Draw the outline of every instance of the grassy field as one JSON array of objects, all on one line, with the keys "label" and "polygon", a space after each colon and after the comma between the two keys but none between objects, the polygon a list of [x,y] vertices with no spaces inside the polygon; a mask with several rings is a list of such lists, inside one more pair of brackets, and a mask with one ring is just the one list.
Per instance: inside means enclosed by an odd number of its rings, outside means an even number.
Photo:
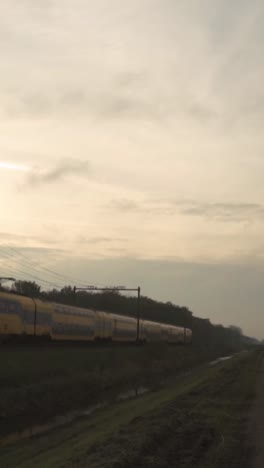
[{"label": "grassy field", "polygon": [[214,366],[205,366],[195,370],[188,375],[180,377],[172,384],[133,400],[112,405],[98,411],[88,418],[82,418],[71,424],[42,436],[1,448],[0,465],[6,468],[12,467],[29,468],[87,467],[92,468],[131,468],[136,466],[141,468],[190,467],[207,468],[246,467],[249,451],[246,442],[245,425],[247,409],[254,396],[256,373],[264,354],[262,350],[240,354],[233,359]]},{"label": "grassy field", "polygon": [[90,347],[33,348],[1,349],[0,354],[0,437],[14,431],[18,431],[35,424],[44,423],[53,417],[78,408],[85,407],[103,400],[112,398],[122,392],[142,386],[158,388],[168,378],[221,355],[222,351],[213,349],[190,347],[176,347],[164,345],[149,346],[101,347],[94,348]]}]

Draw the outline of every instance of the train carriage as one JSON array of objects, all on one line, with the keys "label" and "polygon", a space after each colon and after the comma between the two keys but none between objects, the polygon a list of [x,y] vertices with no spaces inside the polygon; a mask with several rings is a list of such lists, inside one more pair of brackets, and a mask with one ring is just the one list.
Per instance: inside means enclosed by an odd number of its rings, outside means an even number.
[{"label": "train carriage", "polygon": [[185,336],[184,343],[186,344],[190,344],[192,341],[192,330],[187,328],[185,328]]},{"label": "train carriage", "polygon": [[112,336],[112,340],[118,342],[135,342],[137,339],[137,322],[134,318],[113,314],[111,314],[114,323]]},{"label": "train carriage", "polygon": [[27,335],[33,335],[34,331],[35,317],[35,309],[34,302],[29,298],[22,296],[17,296],[12,294],[1,292],[0,299],[0,335],[2,339],[11,338],[11,337]]},{"label": "train carriage", "polygon": [[100,311],[96,311],[95,313],[96,317],[95,332],[95,340],[111,341],[112,339],[113,332],[114,322],[112,318],[112,314],[108,314],[107,312]]},{"label": "train carriage", "polygon": [[145,337],[146,342],[156,342],[163,341],[163,337],[165,342],[166,340],[166,335],[164,338],[164,333],[163,331],[162,324],[154,322],[148,321],[143,321],[145,332]]},{"label": "train carriage", "polygon": [[52,339],[52,318],[53,310],[51,304],[41,300],[37,299],[31,299],[34,303],[35,313],[34,335],[45,338]]},{"label": "train carriage", "polygon": [[176,344],[179,343],[184,343],[184,328],[173,326],[169,326],[169,341],[167,342]]},{"label": "train carriage", "polygon": [[51,306],[53,311],[52,316],[52,339],[60,341],[62,340],[75,341],[94,341],[96,334],[96,326],[98,322],[95,311],[76,307],[54,303],[52,303]]},{"label": "train carriage", "polygon": [[0,291],[0,340],[5,341],[13,337],[23,337],[46,338],[57,341],[88,341],[92,342],[97,340],[119,342],[136,342],[138,338],[142,342],[161,342],[190,344],[192,339],[192,330],[184,328],[145,320],[139,320],[139,336],[137,336],[137,328],[138,324],[136,318],[89,309],[49,302],[20,295]]}]

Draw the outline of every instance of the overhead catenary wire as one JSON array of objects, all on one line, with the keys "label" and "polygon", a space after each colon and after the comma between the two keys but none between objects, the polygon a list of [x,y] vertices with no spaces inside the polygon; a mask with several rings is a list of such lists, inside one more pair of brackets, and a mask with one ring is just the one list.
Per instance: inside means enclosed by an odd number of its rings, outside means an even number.
[{"label": "overhead catenary wire", "polygon": [[[4,251],[3,252],[3,248],[1,252],[1,247],[0,245],[0,250],[2,257],[4,257],[8,259],[8,261],[18,261],[19,265],[22,264],[23,272],[24,274],[29,276],[40,281],[60,288],[64,286],[65,286],[65,281],[64,281],[58,277],[55,282],[53,278],[51,282],[38,275],[40,274],[45,273],[37,270],[33,262],[31,263],[27,261],[23,260],[23,262],[19,259],[17,258],[10,252],[6,249],[9,248],[10,250],[10,247],[4,247]],[[22,273],[22,270],[17,267],[18,266],[14,267],[11,266],[11,268],[14,272],[15,268],[18,272]],[[30,273],[27,272],[26,269],[30,269]],[[35,270],[36,272],[38,274],[35,274]],[[32,274],[34,271],[34,275]]]},{"label": "overhead catenary wire", "polygon": [[[16,271],[24,275],[30,276],[30,278],[43,282],[47,284],[52,285],[58,288],[64,287],[66,281],[69,281],[73,284],[77,284],[81,286],[87,286],[90,282],[84,282],[72,277],[64,275],[41,265],[35,261],[27,257],[21,252],[14,247],[9,245],[5,245],[1,244],[0,247],[0,253],[2,250],[2,257],[3,255],[11,261],[16,261],[22,265],[23,270],[19,269],[16,266]],[[45,274],[45,278],[48,275],[53,281],[47,281],[49,280],[40,277],[39,274]],[[31,273],[28,273],[24,270],[29,268]],[[12,267],[11,272],[15,271],[15,267]],[[97,283],[98,287],[106,285],[104,285]],[[17,256],[23,259],[21,262],[20,258],[16,258]],[[36,271],[38,275],[32,273]],[[55,282],[53,278],[56,278]]]},{"label": "overhead catenary wire", "polygon": [[81,280],[60,273],[50,269],[42,265],[31,259],[30,259],[24,254],[16,249],[15,247],[11,246],[6,246],[6,248],[8,248],[24,259],[24,263],[27,263],[30,267],[35,266],[33,267],[39,270],[42,270],[47,273],[51,276],[51,275],[61,279],[62,280],[66,281],[70,281],[75,284],[77,283],[81,285],[85,285],[84,284]]},{"label": "overhead catenary wire", "polygon": [[[61,288],[63,286],[57,282],[52,282],[45,279],[35,274],[30,273],[16,266],[15,267],[11,266],[6,266],[5,264],[5,271],[8,271],[12,273],[12,274],[17,273],[21,274],[26,277],[30,277],[31,279],[41,281],[39,282],[44,283],[57,288]],[[8,259],[10,261],[14,260],[12,257],[10,260],[10,254],[7,253],[9,252],[1,252],[1,255]]]},{"label": "overhead catenary wire", "polygon": [[16,267],[14,268],[10,268],[9,271],[11,271],[16,277],[18,272],[19,276],[21,273],[24,277],[24,279],[28,279],[28,277],[32,280],[36,280],[40,282],[40,283],[44,283],[57,288],[61,288],[61,285],[59,285],[53,282],[46,280],[35,275],[31,275],[31,274],[20,269]]}]

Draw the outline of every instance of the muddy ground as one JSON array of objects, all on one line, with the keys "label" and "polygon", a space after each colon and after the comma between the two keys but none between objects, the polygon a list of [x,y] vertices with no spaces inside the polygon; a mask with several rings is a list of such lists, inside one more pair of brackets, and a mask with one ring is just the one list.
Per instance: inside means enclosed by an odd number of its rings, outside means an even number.
[{"label": "muddy ground", "polygon": [[197,369],[190,374],[182,377],[170,385],[130,401],[119,403],[100,410],[89,417],[84,417],[68,425],[44,435],[21,441],[1,448],[0,463],[1,467],[40,468],[78,467],[101,468],[131,468],[136,466],[140,468],[190,467],[207,468],[249,467],[253,457],[253,446],[249,437],[248,417],[255,395],[256,378],[263,360],[263,350],[236,355],[232,360],[223,362],[215,366],[209,366]]},{"label": "muddy ground", "polygon": [[256,391],[256,395],[249,413],[248,436],[248,440],[251,446],[250,468],[264,468],[264,358],[257,371]]},{"label": "muddy ground", "polygon": [[[144,347],[127,346],[123,347],[76,347],[66,346],[58,349],[43,347],[4,349],[0,349],[0,439],[8,434],[18,430],[22,430],[35,425],[49,423],[53,417],[63,415],[67,412],[89,407],[103,400],[110,400],[120,393],[142,387],[158,388],[168,377],[177,375],[201,364],[223,355],[223,349],[193,346],[187,347],[179,347],[157,344]],[[231,352],[227,348],[226,353]]]}]

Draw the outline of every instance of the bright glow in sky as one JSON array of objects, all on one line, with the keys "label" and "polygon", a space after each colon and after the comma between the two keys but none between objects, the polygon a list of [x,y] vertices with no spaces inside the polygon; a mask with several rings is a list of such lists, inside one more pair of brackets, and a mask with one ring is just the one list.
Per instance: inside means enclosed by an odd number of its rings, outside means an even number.
[{"label": "bright glow in sky", "polygon": [[[262,0],[140,0],[48,0],[11,0],[0,5],[0,69],[1,169],[16,169],[0,171],[1,244],[27,250],[29,258],[46,249],[41,261],[48,267],[74,270],[76,276],[88,275],[92,282],[122,283],[133,280],[145,283],[145,294],[189,305],[195,313],[229,325],[231,319],[248,333],[264,337],[264,322],[258,323],[264,307],[260,285],[252,300],[253,319],[249,318],[246,302],[238,300],[239,295],[251,295],[258,282],[246,282],[251,290],[247,291],[237,268],[243,268],[246,276],[251,269],[257,277],[264,260],[264,156],[263,124],[264,118],[264,29],[264,5]],[[196,271],[206,265],[228,269],[230,275],[209,286]],[[145,277],[133,270],[136,260],[161,271],[154,288],[147,266]],[[222,305],[208,298],[208,286],[213,296],[224,301]],[[102,266],[101,273],[88,267],[94,261]],[[224,293],[230,282],[235,285],[233,292]],[[177,280],[183,286],[176,292],[174,285]],[[185,265],[191,266],[187,276]],[[198,282],[201,288],[195,294]]]},{"label": "bright glow in sky", "polygon": [[15,164],[3,162],[0,162],[0,169],[7,169],[21,171],[29,171],[30,169],[24,166],[22,166]]}]

